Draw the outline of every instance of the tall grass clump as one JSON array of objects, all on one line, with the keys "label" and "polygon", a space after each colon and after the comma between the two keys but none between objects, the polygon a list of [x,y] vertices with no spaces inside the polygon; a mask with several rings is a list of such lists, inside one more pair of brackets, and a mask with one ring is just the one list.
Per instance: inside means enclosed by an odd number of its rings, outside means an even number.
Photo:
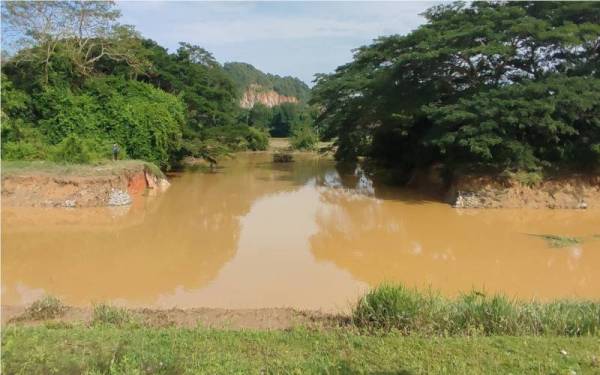
[{"label": "tall grass clump", "polygon": [[92,320],[92,324],[109,324],[119,326],[136,323],[136,320],[132,313],[126,309],[102,303],[94,306],[93,311]]},{"label": "tall grass clump", "polygon": [[23,319],[40,320],[53,319],[63,316],[66,310],[66,306],[56,297],[47,295],[42,298],[34,302],[28,307],[23,315]]},{"label": "tall grass clump", "polygon": [[559,301],[547,303],[527,302],[510,299],[502,295],[488,295],[482,292],[473,291],[452,299],[444,297],[433,291],[422,292],[401,285],[383,284],[370,291],[357,302],[352,314],[352,320],[356,326],[369,330],[398,331],[404,334],[447,335],[563,335],[567,336],[600,335],[600,301]]}]

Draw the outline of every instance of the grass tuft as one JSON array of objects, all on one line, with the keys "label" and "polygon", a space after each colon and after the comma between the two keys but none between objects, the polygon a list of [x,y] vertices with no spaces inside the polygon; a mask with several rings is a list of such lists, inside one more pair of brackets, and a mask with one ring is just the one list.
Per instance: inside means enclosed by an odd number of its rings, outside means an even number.
[{"label": "grass tuft", "polygon": [[53,296],[47,295],[33,303],[28,307],[23,315],[23,319],[36,320],[41,320],[52,319],[60,317],[66,312],[66,306],[58,298]]},{"label": "grass tuft", "polygon": [[93,309],[92,324],[109,324],[118,326],[122,326],[130,324],[136,323],[136,320],[134,316],[131,312],[124,308],[117,307],[102,303],[95,305]]},{"label": "grass tuft", "polygon": [[550,247],[555,248],[561,248],[575,245],[579,244],[583,242],[581,238],[556,235],[548,234],[540,234],[542,235],[535,234],[531,234],[532,236],[539,237],[543,239],[547,242]]},{"label": "grass tuft", "polygon": [[549,303],[523,302],[510,299],[502,295],[489,295],[476,291],[464,294],[454,299],[447,298],[430,291],[424,293],[400,285],[384,284],[373,289],[359,300],[352,314],[352,320],[356,326],[369,330],[398,331],[403,334],[438,335],[444,336],[451,335],[552,335],[578,336],[600,334],[600,302],[580,301],[560,301]]}]

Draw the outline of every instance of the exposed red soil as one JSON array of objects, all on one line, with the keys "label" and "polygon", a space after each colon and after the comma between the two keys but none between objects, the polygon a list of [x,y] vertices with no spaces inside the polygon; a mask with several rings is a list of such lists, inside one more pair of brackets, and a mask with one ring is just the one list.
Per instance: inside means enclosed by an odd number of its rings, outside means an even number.
[{"label": "exposed red soil", "polygon": [[[110,196],[113,191],[127,192],[135,203],[148,189],[159,191],[165,190],[168,183],[148,174],[143,165],[132,168],[127,168],[109,173],[98,172],[97,175],[77,175],[67,174],[63,175],[47,172],[25,171],[2,176],[2,207],[95,207],[108,205]],[[89,167],[92,172],[93,167]]]}]

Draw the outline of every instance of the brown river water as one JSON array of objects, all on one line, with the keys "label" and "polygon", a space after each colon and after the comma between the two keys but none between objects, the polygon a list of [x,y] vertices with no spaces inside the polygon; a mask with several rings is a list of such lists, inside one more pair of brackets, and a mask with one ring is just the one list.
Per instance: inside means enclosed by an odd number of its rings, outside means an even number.
[{"label": "brown river water", "polygon": [[[57,295],[67,304],[85,306],[98,301],[134,307],[213,307],[236,308],[289,307],[345,312],[361,293],[382,281],[397,281],[413,287],[437,289],[450,296],[473,288],[520,298],[546,300],[569,297],[600,299],[600,235],[600,210],[517,210],[507,209],[459,210],[415,192],[374,184],[359,171],[338,171],[333,161],[306,156],[288,164],[272,164],[270,154],[243,154],[225,164],[215,172],[186,172],[173,177],[171,188],[164,194],[139,200],[132,207],[63,209],[2,208],[1,298],[4,305],[25,305],[45,294]],[[583,243],[554,249],[544,239],[531,234],[553,234],[583,237]]]}]

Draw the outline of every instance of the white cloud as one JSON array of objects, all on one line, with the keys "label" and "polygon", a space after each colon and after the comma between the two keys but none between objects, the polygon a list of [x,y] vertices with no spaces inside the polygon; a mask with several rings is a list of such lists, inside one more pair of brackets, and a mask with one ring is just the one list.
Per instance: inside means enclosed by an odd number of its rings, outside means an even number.
[{"label": "white cloud", "polygon": [[[122,22],[135,25],[144,35],[171,49],[175,48],[180,40],[203,46],[214,52],[217,57],[226,61],[233,59],[256,63],[262,61],[272,69],[274,59],[280,67],[275,73],[300,75],[306,81],[313,73],[330,71],[351,57],[349,50],[365,44],[378,36],[397,33],[405,34],[419,26],[424,20],[419,14],[436,3],[414,2],[132,2],[118,2],[123,12]],[[298,54],[285,52],[285,45],[301,45],[305,57],[298,60]],[[315,54],[321,54],[329,60],[311,60]],[[235,52],[234,47],[244,51],[245,55],[241,56]],[[308,69],[315,69],[315,63],[323,69],[309,72]],[[345,51],[333,47],[337,45],[345,46]],[[242,48],[247,44],[255,48]],[[323,43],[334,44],[323,47]],[[286,53],[291,56],[286,60]],[[328,51],[323,54],[324,48]]]}]

